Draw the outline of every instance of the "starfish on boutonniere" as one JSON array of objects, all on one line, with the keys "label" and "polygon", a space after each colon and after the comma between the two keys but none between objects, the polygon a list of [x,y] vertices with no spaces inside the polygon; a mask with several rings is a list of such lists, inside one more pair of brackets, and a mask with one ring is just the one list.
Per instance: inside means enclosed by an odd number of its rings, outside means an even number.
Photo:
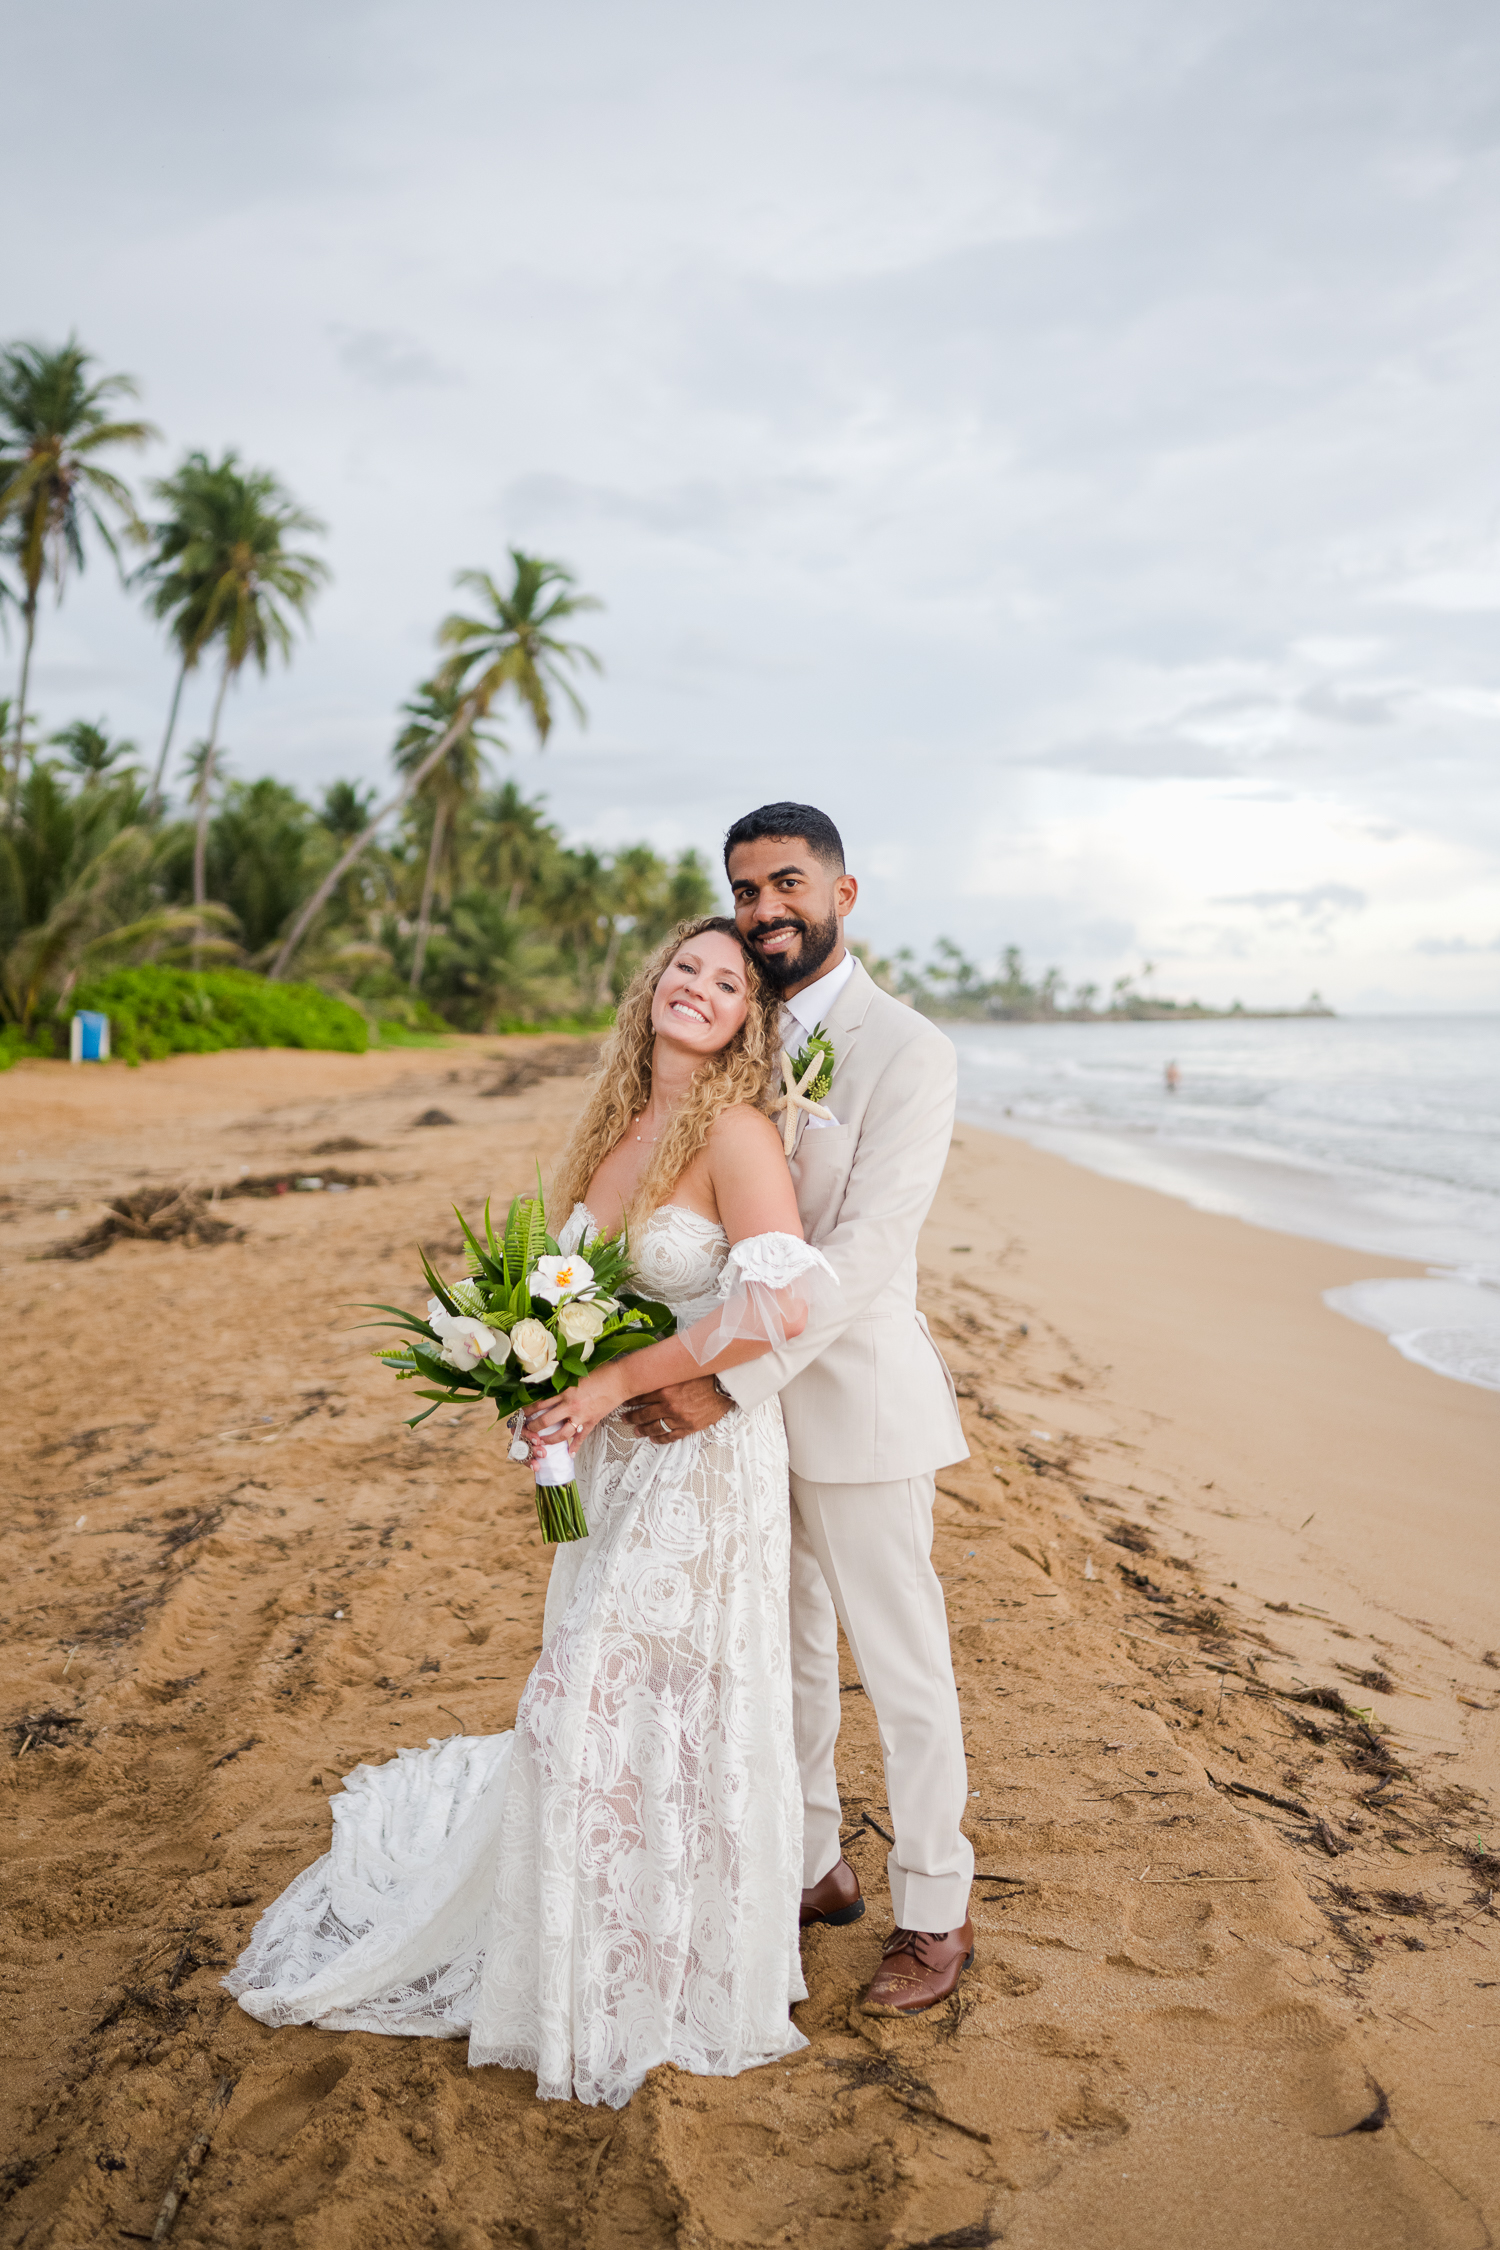
[{"label": "starfish on boutonniere", "polygon": [[783,1046],[780,1056],[784,1090],[771,1107],[771,1115],[784,1112],[783,1135],[784,1151],[789,1158],[795,1144],[798,1111],[802,1111],[831,1124],[838,1122],[820,1099],[831,1086],[835,1057],[832,1042],[820,1031],[813,1031],[794,1061]]}]

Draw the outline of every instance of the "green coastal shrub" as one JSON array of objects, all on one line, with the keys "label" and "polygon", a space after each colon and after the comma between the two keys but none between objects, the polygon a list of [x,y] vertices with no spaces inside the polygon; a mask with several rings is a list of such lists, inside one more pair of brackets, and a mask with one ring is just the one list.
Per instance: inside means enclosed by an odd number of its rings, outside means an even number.
[{"label": "green coastal shrub", "polygon": [[49,1035],[27,1037],[19,1025],[0,1025],[0,1071],[7,1069],[21,1058],[49,1058],[56,1051]]},{"label": "green coastal shrub", "polygon": [[309,985],[276,983],[242,970],[223,970],[200,973],[159,967],[120,968],[80,984],[72,996],[72,1006],[110,1016],[112,1055],[132,1064],[181,1052],[206,1052],[245,1047],[285,1047],[364,1052],[370,1043],[365,1019],[356,1008]]}]

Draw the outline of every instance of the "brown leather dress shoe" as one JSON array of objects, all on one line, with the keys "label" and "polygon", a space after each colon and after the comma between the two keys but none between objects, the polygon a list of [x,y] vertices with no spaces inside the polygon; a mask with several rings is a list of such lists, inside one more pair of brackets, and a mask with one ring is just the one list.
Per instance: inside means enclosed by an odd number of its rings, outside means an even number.
[{"label": "brown leather dress shoe", "polygon": [[818,1924],[844,1926],[864,1916],[865,1908],[857,1876],[851,1866],[841,1858],[818,1883],[802,1890],[799,1920],[801,1929]]},{"label": "brown leather dress shoe", "polygon": [[974,1959],[973,1924],[967,1919],[960,1929],[942,1933],[917,1932],[897,1928],[884,1945],[882,1962],[863,2003],[864,2012],[912,2014],[925,2011],[951,1995],[963,1973]]}]

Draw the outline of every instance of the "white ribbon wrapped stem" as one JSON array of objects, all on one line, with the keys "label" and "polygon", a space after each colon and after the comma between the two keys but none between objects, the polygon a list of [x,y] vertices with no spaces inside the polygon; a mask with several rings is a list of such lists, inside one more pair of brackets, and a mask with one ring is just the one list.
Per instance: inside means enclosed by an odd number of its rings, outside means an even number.
[{"label": "white ribbon wrapped stem", "polygon": [[548,1486],[566,1485],[576,1481],[575,1466],[571,1452],[566,1444],[558,1439],[548,1443],[533,1464],[532,1441],[524,1428],[524,1408],[509,1416],[507,1425],[513,1434],[508,1456],[514,1461],[533,1465],[535,1483]]},{"label": "white ribbon wrapped stem", "polygon": [[548,1444],[534,1464],[534,1480],[538,1485],[549,1487],[570,1485],[576,1481],[576,1471],[572,1454],[567,1445],[559,1441]]},{"label": "white ribbon wrapped stem", "polygon": [[720,1284],[721,1303],[678,1335],[695,1361],[704,1366],[717,1358],[732,1342],[749,1341],[776,1347],[802,1332],[817,1295],[838,1286],[837,1274],[821,1252],[797,1237],[781,1233],[768,1233],[743,1239],[728,1254]]}]

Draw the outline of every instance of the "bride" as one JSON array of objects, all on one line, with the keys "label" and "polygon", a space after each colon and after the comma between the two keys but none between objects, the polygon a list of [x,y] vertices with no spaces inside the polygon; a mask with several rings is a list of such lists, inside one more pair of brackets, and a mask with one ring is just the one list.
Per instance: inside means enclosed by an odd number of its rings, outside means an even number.
[{"label": "bride", "polygon": [[333,1847],[266,1910],[226,1985],[261,2022],[469,2039],[469,2062],[534,2069],[539,2097],[623,2105],[655,2065],[728,2076],[805,2047],[788,2007],[805,1996],[798,1955],[802,1811],[792,1734],[788,1607],[790,1533],[786,1439],[775,1399],[666,1446],[644,1441],[615,1412],[628,1398],[741,1363],[802,1330],[817,1252],[805,1244],[781,1140],[765,1113],[775,1016],[732,920],[687,922],[643,967],[622,1002],[598,1083],[563,1159],[558,1187],[572,1207],[565,1250],[628,1221],[636,1285],[676,1313],[677,1334],[607,1366],[527,1416],[533,1443],[561,1435],[574,1448],[589,1537],[555,1551],[539,1659],[522,1694],[513,1734],[447,1740],[353,1772],[333,1802]]}]

